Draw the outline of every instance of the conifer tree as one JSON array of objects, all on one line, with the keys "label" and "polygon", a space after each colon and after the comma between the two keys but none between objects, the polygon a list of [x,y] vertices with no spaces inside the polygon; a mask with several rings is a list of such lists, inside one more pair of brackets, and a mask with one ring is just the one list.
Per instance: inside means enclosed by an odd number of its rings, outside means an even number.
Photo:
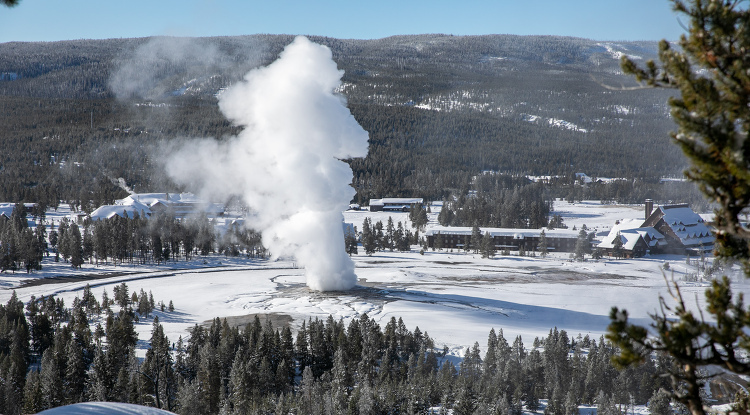
[{"label": "conifer tree", "polygon": [[165,334],[162,326],[159,322],[158,317],[155,317],[153,322],[152,335],[150,342],[150,347],[147,351],[141,370],[141,374],[147,379],[147,383],[146,391],[152,395],[154,399],[154,403],[156,407],[171,410],[176,388],[176,381],[174,373],[173,362],[169,340]]},{"label": "conifer tree", "polygon": [[395,226],[393,220],[389,215],[384,236],[384,247],[388,248],[392,252],[396,246],[395,233]]},{"label": "conifer tree", "polygon": [[73,223],[68,230],[67,234],[69,234],[67,241],[68,245],[67,252],[69,253],[70,257],[71,266],[74,268],[80,268],[83,263],[84,263],[82,245],[82,239],[80,231],[77,225]]},{"label": "conifer tree", "polygon": [[112,378],[108,360],[106,355],[100,344],[95,350],[94,357],[92,364],[88,370],[87,375],[87,397],[89,401],[108,401],[110,390],[112,386]]},{"label": "conifer tree", "polygon": [[410,250],[410,243],[411,235],[409,231],[404,229],[403,225],[400,221],[397,223],[397,227],[395,233],[394,232],[396,243],[396,249],[401,252],[405,252]]},{"label": "conifer tree", "polygon": [[87,381],[86,376],[86,363],[84,359],[84,350],[75,338],[71,337],[66,346],[65,352],[67,357],[67,361],[64,380],[64,387],[65,401],[67,404],[81,402],[85,399],[84,393],[85,387]]},{"label": "conifer tree", "polygon": [[373,229],[373,233],[374,233],[377,250],[380,251],[384,250],[387,246],[386,245],[386,239],[383,225],[382,221],[379,221],[374,224]]},{"label": "conifer tree", "polygon": [[[750,204],[750,60],[750,11],[746,0],[672,0],[674,9],[689,19],[688,32],[681,37],[678,50],[663,40],[659,46],[660,66],[650,60],[643,69],[626,57],[622,63],[623,70],[634,75],[644,86],[669,87],[678,89],[680,95],[670,99],[671,114],[679,129],[671,135],[691,162],[686,177],[697,183],[702,192],[718,206],[715,210],[716,243],[715,252],[719,257],[734,258],[741,263],[746,276],[750,276],[750,231],[740,223],[740,212]],[[627,311],[613,308],[608,337],[623,350],[616,359],[621,366],[643,361],[654,351],[665,351],[677,361],[669,372],[673,382],[673,398],[685,405],[693,415],[705,415],[702,395],[700,367],[710,364],[741,374],[750,374],[750,365],[741,356],[746,355],[750,337],[748,330],[750,311],[744,305],[742,297],[733,297],[729,280],[725,277],[714,281],[706,293],[707,312],[717,323],[708,324],[699,316],[688,310],[676,284],[669,286],[675,305],[664,308],[664,314],[652,316],[654,337],[649,337],[647,328],[629,324]],[[667,317],[672,312],[677,318]]]},{"label": "conifer tree", "polygon": [[470,239],[469,243],[470,243],[471,248],[475,254],[478,253],[481,248],[482,234],[480,228],[475,224],[472,228]]},{"label": "conifer tree", "polygon": [[548,244],[545,231],[543,229],[540,233],[539,242],[537,247],[539,251],[542,258],[546,257],[548,253]]},{"label": "conifer tree", "polygon": [[612,252],[615,257],[615,258],[619,259],[623,257],[624,252],[623,251],[623,244],[621,234],[618,232],[613,242],[613,248]]},{"label": "conifer tree", "polygon": [[55,229],[54,221],[50,226],[49,239],[48,237],[49,243],[49,244],[55,252],[57,252],[58,236],[59,236],[57,231]]},{"label": "conifer tree", "polygon": [[58,250],[64,261],[67,262],[70,255],[70,244],[69,240],[70,236],[68,231],[69,227],[69,222],[67,219],[63,219],[60,224],[58,230],[59,235],[58,240]]},{"label": "conifer tree", "polygon": [[481,243],[481,254],[483,258],[493,258],[495,254],[495,248],[494,239],[489,232],[485,232],[484,236]]},{"label": "conifer tree", "polygon": [[363,222],[362,229],[362,242],[364,250],[367,255],[372,255],[377,248],[377,242],[376,238],[375,231],[372,226],[371,221],[368,216]]},{"label": "conifer tree", "polygon": [[345,247],[347,254],[352,255],[358,253],[358,243],[356,235],[356,228],[353,230],[347,229],[344,236],[345,240]]},{"label": "conifer tree", "polygon": [[45,409],[51,408],[59,406],[63,403],[63,398],[62,379],[60,375],[60,368],[58,359],[53,348],[49,348],[45,352],[42,359],[42,366],[40,376],[41,386]]},{"label": "conifer tree", "polygon": [[424,231],[428,221],[427,213],[425,209],[421,206],[417,205],[413,205],[410,207],[409,218],[412,224],[412,227],[419,231]]},{"label": "conifer tree", "polygon": [[670,402],[670,393],[663,389],[658,389],[649,400],[649,406],[648,404],[649,412],[653,415],[672,415],[674,412],[671,407]]},{"label": "conifer tree", "polygon": [[127,285],[124,282],[119,285],[113,288],[114,296],[114,300],[120,307],[124,309],[128,306],[130,302],[130,298]]},{"label": "conifer tree", "polygon": [[579,260],[583,260],[586,254],[589,254],[591,250],[587,232],[581,228],[575,247],[575,258]]},{"label": "conifer tree", "polygon": [[444,243],[443,236],[439,231],[433,234],[433,238],[434,242],[433,243],[434,249],[441,250],[443,249]]},{"label": "conifer tree", "polygon": [[456,403],[453,407],[453,414],[458,415],[474,415],[476,408],[476,398],[473,392],[470,387],[462,383],[456,396]]},{"label": "conifer tree", "polygon": [[24,413],[36,413],[41,412],[44,408],[44,402],[41,385],[40,376],[38,371],[33,371],[28,374],[24,388],[24,398],[23,409]]}]

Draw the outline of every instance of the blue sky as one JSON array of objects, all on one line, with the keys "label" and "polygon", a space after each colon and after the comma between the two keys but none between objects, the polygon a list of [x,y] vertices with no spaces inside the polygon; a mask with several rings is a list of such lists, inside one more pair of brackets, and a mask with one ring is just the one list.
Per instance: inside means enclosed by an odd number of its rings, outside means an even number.
[{"label": "blue sky", "polygon": [[189,36],[238,35],[260,33],[318,35],[340,38],[370,39],[402,34],[439,33],[459,35],[499,34],[576,36],[598,40],[676,40],[683,31],[667,0],[456,0],[452,1],[394,0],[363,1],[359,0],[262,0],[23,0],[14,8],[0,7],[0,42],[17,41],[47,41],[92,38],[121,38],[160,35]]}]

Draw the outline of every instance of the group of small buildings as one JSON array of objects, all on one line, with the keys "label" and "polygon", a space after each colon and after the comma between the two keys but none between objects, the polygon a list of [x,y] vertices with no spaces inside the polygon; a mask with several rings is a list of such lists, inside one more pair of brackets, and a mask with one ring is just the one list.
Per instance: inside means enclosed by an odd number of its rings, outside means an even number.
[{"label": "group of small buildings", "polygon": [[[662,205],[654,208],[653,202],[647,201],[645,205],[645,219],[626,220],[617,222],[598,244],[594,242],[591,247],[598,250],[602,255],[626,258],[641,257],[647,254],[678,254],[696,256],[712,252],[714,245],[714,236],[702,217],[694,212],[687,204]],[[579,231],[566,229],[527,229],[481,228],[481,235],[489,233],[496,250],[533,252],[539,250],[541,232],[545,234],[547,252],[574,252],[579,236]],[[447,249],[465,249],[471,238],[472,228],[464,227],[434,227],[426,232],[427,246],[433,248],[437,246]]]},{"label": "group of small buildings", "polygon": [[[0,203],[0,219],[9,220],[11,217],[16,205],[15,203]],[[27,223],[28,227],[32,228],[36,227],[36,222],[31,214],[27,214]],[[26,208],[27,212],[29,212],[34,208],[35,204],[33,203],[23,203],[24,207]]]},{"label": "group of small buildings", "polygon": [[198,198],[193,193],[141,193],[131,195],[123,199],[117,200],[114,205],[104,205],[93,211],[89,216],[93,220],[99,220],[108,219],[117,216],[133,218],[137,215],[142,218],[148,218],[159,212],[169,212],[179,220],[198,214],[204,214],[209,217],[223,216],[225,212],[224,206],[220,204],[210,203]]}]

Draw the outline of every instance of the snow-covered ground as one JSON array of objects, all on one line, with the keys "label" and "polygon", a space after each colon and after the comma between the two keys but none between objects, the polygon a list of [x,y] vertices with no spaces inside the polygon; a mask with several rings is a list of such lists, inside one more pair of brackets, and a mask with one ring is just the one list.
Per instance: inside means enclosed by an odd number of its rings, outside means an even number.
[{"label": "snow-covered ground", "polygon": [[[658,308],[658,295],[666,293],[662,268],[665,261],[670,263],[670,273],[680,284],[691,305],[704,303],[702,293],[709,282],[684,282],[684,275],[696,273],[695,266],[679,256],[656,256],[630,260],[572,261],[567,253],[556,253],[546,257],[498,256],[492,259],[482,259],[478,255],[447,251],[427,251],[421,256],[415,246],[410,253],[380,252],[368,257],[362,251],[353,257],[360,284],[352,291],[322,293],[308,290],[303,272],[292,260],[267,261],[216,256],[150,267],[88,265],[76,272],[67,264],[45,260],[43,271],[32,273],[0,274],[0,302],[7,302],[14,287],[20,299],[27,301],[33,295],[57,295],[70,305],[88,282],[99,299],[104,289],[112,297],[114,286],[126,280],[131,291],[151,291],[156,301],[174,302],[175,312],[155,312],[172,342],[185,335],[189,327],[219,317],[277,314],[290,316],[295,328],[305,319],[331,316],[346,321],[365,313],[385,325],[392,317],[401,318],[411,330],[416,326],[430,335],[439,347],[447,345],[453,355],[462,356],[465,349],[477,342],[483,347],[491,328],[501,329],[509,340],[520,334],[529,345],[535,337],[545,336],[553,326],[565,330],[573,336],[588,335],[597,339],[604,334],[609,321],[608,314],[612,306],[626,308],[637,322],[647,324],[649,314]],[[569,227],[586,225],[590,229],[607,230],[617,220],[643,217],[643,206],[602,205],[598,202],[567,203],[557,202],[553,210],[562,216]],[[345,212],[345,220],[361,228],[361,222],[368,216],[375,222],[393,217],[394,222],[409,222],[407,213]],[[48,277],[99,273],[99,279],[60,278],[54,283],[31,286],[19,285],[24,281]],[[142,319],[137,328],[143,348],[150,337],[151,320]],[[750,293],[750,285],[736,275],[735,291]],[[435,204],[430,215],[430,226],[434,225],[440,206]]]},{"label": "snow-covered ground", "polygon": [[601,230],[608,232],[617,220],[630,219],[641,219],[645,220],[645,209],[643,205],[619,205],[617,204],[605,205],[598,201],[584,201],[575,203],[571,203],[561,200],[556,200],[554,205],[552,214],[559,214],[564,219],[564,223],[570,228],[575,227],[579,229],[585,224],[589,229],[596,229],[598,234]]},{"label": "snow-covered ground", "polygon": [[168,415],[173,413],[167,411],[155,408],[138,405],[112,402],[85,402],[53,408],[40,412],[40,415],[87,415],[96,414],[119,415]]}]

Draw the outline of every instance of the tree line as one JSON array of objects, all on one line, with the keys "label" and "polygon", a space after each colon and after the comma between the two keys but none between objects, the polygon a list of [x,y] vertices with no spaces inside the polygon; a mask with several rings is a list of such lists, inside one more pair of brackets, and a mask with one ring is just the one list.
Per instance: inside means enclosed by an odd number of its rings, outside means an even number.
[{"label": "tree line", "polygon": [[261,242],[260,234],[235,223],[230,224],[222,233],[217,232],[215,222],[203,214],[179,220],[169,210],[155,213],[152,217],[148,218],[136,214],[132,217],[115,215],[109,219],[93,221],[86,219],[81,227],[64,219],[56,230],[51,231],[51,244],[57,255],[74,267],[80,267],[86,260],[97,265],[111,261],[115,264],[127,263],[132,264],[160,263],[168,261],[189,260],[196,254],[205,255],[216,252],[229,256],[244,254],[250,257],[266,257],[266,251]]},{"label": "tree line", "polygon": [[476,177],[472,185],[472,190],[465,188],[448,200],[444,200],[442,208],[438,216],[439,223],[443,226],[473,226],[515,228],[532,228],[536,229],[547,226],[549,216],[552,206],[552,200],[544,185],[529,182],[526,178],[501,175],[481,175]]},{"label": "tree line", "polygon": [[[27,218],[27,210],[25,205],[21,203],[16,203],[10,217],[0,216],[0,272],[13,271],[24,269],[28,272],[41,269],[43,258],[48,246],[47,239],[47,232],[45,226],[41,224],[34,229],[30,228]],[[43,210],[41,216],[34,217],[44,217]]]},{"label": "tree line", "polygon": [[[372,255],[374,252],[387,250],[403,252],[410,251],[411,245],[420,243],[418,228],[413,232],[404,226],[400,220],[395,226],[393,219],[389,216],[385,227],[381,220],[373,224],[370,218],[367,216],[363,222],[361,235],[360,239],[364,250],[367,255]],[[350,254],[357,253],[356,248],[356,241],[350,241],[354,244],[353,249],[348,251]]]},{"label": "tree line", "polygon": [[55,261],[63,261],[78,269],[86,262],[97,265],[111,263],[115,265],[161,263],[168,261],[189,260],[198,254],[203,256],[216,252],[229,256],[265,257],[267,253],[262,244],[260,234],[237,223],[231,223],[221,232],[217,232],[216,223],[205,215],[201,215],[179,220],[168,210],[156,213],[149,218],[135,214],[131,217],[125,213],[121,216],[115,214],[112,218],[94,221],[88,218],[80,225],[64,217],[56,227],[53,223],[48,233],[43,216],[34,216],[40,222],[33,230],[28,226],[27,211],[24,205],[19,203],[15,207],[9,219],[0,215],[0,268],[2,272],[22,270],[29,272],[41,269],[44,255],[54,254]]},{"label": "tree line", "polygon": [[[89,401],[118,401],[158,407],[182,414],[253,414],[257,413],[364,414],[426,413],[429,407],[456,414],[521,414],[522,408],[534,411],[542,409],[541,399],[547,399],[545,414],[576,414],[578,404],[596,404],[603,415],[619,415],[633,405],[649,403],[651,413],[661,415],[673,413],[665,394],[670,385],[656,374],[673,364],[665,355],[655,354],[642,365],[617,372],[609,359],[619,351],[601,338],[597,341],[586,336],[569,337],[565,330],[551,329],[545,338],[535,338],[529,348],[519,335],[509,342],[501,331],[490,330],[483,356],[476,342],[455,365],[447,355],[448,348],[438,349],[429,335],[418,328],[410,331],[401,319],[392,318],[382,327],[365,313],[346,322],[332,318],[304,320],[295,334],[289,326],[273,327],[269,319],[264,322],[257,316],[244,328],[230,326],[226,320],[214,319],[209,326],[195,325],[186,337],[173,342],[166,336],[159,317],[166,318],[174,308],[173,303],[155,302],[152,293],[131,293],[124,282],[97,300],[88,285],[68,309],[62,300],[51,297],[33,298],[25,305],[14,295],[0,310],[0,411],[10,414],[31,413],[66,404]],[[154,315],[145,359],[136,359],[135,350],[139,340],[133,324]]]}]

